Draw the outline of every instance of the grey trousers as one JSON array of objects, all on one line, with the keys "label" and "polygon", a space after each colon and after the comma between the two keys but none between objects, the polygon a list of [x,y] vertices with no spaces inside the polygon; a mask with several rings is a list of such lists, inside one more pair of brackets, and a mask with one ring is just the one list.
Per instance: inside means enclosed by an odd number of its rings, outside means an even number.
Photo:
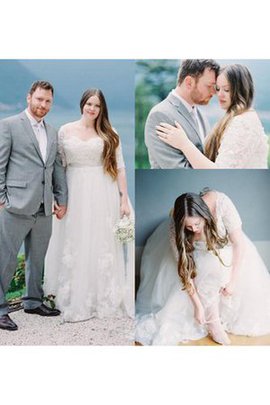
[{"label": "grey trousers", "polygon": [[45,216],[42,205],[40,209],[35,215],[19,215],[8,212],[5,208],[0,209],[0,316],[8,313],[8,306],[5,297],[17,266],[17,256],[23,241],[25,245],[26,265],[25,273],[26,283],[26,293],[24,299],[24,309],[33,309],[41,305],[43,295],[42,280],[44,263],[44,259],[47,251],[52,229],[52,216]]}]

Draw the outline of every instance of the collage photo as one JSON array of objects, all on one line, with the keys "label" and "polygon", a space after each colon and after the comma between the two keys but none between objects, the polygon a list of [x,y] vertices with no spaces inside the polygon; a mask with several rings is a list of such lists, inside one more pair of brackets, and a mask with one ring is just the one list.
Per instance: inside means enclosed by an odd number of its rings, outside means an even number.
[{"label": "collage photo", "polygon": [[270,157],[269,146],[270,124],[270,100],[269,96],[270,60],[266,59],[94,59],[5,59],[0,62],[0,240],[0,346],[133,346],[135,351],[142,346],[256,346],[270,345],[270,218],[268,208],[270,197]]}]

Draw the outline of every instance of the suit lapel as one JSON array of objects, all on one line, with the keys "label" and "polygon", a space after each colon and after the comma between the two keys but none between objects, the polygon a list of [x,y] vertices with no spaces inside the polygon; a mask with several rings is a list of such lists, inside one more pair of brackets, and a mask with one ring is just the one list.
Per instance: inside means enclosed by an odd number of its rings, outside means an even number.
[{"label": "suit lapel", "polygon": [[22,121],[25,131],[26,135],[29,136],[29,137],[33,144],[38,154],[42,161],[43,161],[41,153],[37,139],[30,122],[28,118],[24,112],[23,112],[20,117]]},{"label": "suit lapel", "polygon": [[188,123],[193,129],[199,141],[202,146],[202,141],[200,135],[198,131],[199,131],[191,115],[187,109],[181,101],[181,100],[176,97],[171,93],[168,96],[168,101],[176,107],[178,111],[185,119]]},{"label": "suit lapel", "polygon": [[199,109],[197,109],[198,114],[200,121],[201,124],[203,128],[204,133],[204,137],[208,136],[207,135],[207,130],[205,122],[201,113]]},{"label": "suit lapel", "polygon": [[51,131],[50,127],[45,123],[45,121],[44,120],[45,130],[46,128],[47,140],[47,146],[46,161],[46,163],[48,159],[50,154],[51,149],[53,142],[54,139],[52,134]]}]

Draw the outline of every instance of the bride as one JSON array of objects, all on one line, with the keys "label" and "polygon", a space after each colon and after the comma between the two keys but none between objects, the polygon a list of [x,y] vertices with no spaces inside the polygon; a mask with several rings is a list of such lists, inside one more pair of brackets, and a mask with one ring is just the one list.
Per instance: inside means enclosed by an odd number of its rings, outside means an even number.
[{"label": "bride", "polygon": [[143,253],[141,268],[141,282],[137,296],[137,312],[136,341],[146,345],[169,345],[199,339],[209,334],[215,342],[225,345],[231,344],[227,332],[238,335],[257,336],[270,334],[270,276],[254,245],[242,231],[239,214],[229,197],[222,193],[207,189],[199,195],[192,193],[183,194],[175,200],[173,219],[162,222],[148,240]]},{"label": "bride", "polygon": [[133,316],[133,274],[132,243],[127,248],[127,254],[124,255],[123,245],[117,241],[113,232],[114,227],[124,215],[131,216],[131,206],[128,199],[125,166],[122,154],[120,140],[118,135],[109,122],[107,107],[103,93],[98,89],[85,90],[80,102],[81,118],[77,121],[62,126],[59,132],[59,147],[63,165],[65,166],[69,193],[69,202],[66,216],[60,221],[54,219],[52,236],[46,258],[44,282],[44,290],[47,295],[52,294],[56,296],[56,303],[62,313],[64,321],[82,321],[92,317]]},{"label": "bride", "polygon": [[166,123],[161,123],[156,127],[159,138],[173,147],[182,151],[194,169],[233,168],[267,168],[267,160],[268,150],[267,137],[264,132],[262,125],[256,112],[251,106],[253,101],[254,89],[252,77],[248,69],[242,65],[236,64],[227,66],[221,70],[217,78],[216,91],[219,101],[220,107],[226,111],[225,115],[216,125],[212,133],[207,136],[205,142],[205,155],[200,152],[188,138],[180,125],[175,121],[175,127]]}]

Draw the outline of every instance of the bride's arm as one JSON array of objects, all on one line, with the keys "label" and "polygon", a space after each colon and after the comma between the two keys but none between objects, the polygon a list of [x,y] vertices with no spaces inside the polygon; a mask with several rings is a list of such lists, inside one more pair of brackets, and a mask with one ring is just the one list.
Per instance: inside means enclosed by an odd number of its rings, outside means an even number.
[{"label": "bride's arm", "polygon": [[231,295],[233,291],[236,278],[241,268],[242,261],[244,254],[245,245],[244,236],[242,229],[242,222],[239,214],[235,206],[229,197],[224,194],[223,193],[223,197],[221,194],[219,210],[221,213],[222,219],[228,234],[230,240],[232,245],[232,250],[233,254],[232,259],[232,264],[231,277],[229,282],[221,292],[225,295]]},{"label": "bride's arm", "polygon": [[125,164],[122,151],[122,146],[120,138],[119,140],[119,144],[116,150],[116,157],[118,173],[117,176],[117,181],[120,198],[120,213],[121,219],[124,215],[129,216],[131,212],[130,209],[128,199],[127,182],[126,175]]},{"label": "bride's arm", "polygon": [[130,214],[130,210],[128,200],[127,186],[126,173],[125,168],[118,169],[117,181],[120,197],[120,214],[122,218],[125,215],[129,216]]},{"label": "bride's arm", "polygon": [[191,300],[193,304],[194,308],[194,316],[197,322],[202,325],[206,323],[204,307],[203,306],[200,299],[195,286],[192,280],[190,281],[192,288],[192,292],[190,292],[188,293]]},{"label": "bride's arm", "polygon": [[228,284],[221,290],[222,294],[226,296],[231,295],[233,292],[236,279],[237,276],[243,259],[244,253],[244,237],[243,232],[241,228],[238,228],[229,234],[229,238],[232,244],[233,257],[232,258],[232,267],[230,280]]},{"label": "bride's arm", "polygon": [[171,146],[182,151],[191,165],[195,169],[211,169],[218,168],[216,164],[210,160],[202,153],[196,147],[189,139],[179,123],[175,122],[176,127],[166,123],[161,123],[156,127],[157,133],[160,139]]},{"label": "bride's arm", "polygon": [[[190,281],[191,287],[191,291],[187,292],[192,302],[194,309],[194,316],[196,320],[199,324],[204,324],[206,321],[205,316],[205,312],[203,306],[201,302],[195,286],[192,280]],[[179,253],[176,245],[175,238],[175,229],[174,225],[173,220],[171,220],[169,228],[169,237],[171,248],[177,263],[178,263],[179,257]]]}]

